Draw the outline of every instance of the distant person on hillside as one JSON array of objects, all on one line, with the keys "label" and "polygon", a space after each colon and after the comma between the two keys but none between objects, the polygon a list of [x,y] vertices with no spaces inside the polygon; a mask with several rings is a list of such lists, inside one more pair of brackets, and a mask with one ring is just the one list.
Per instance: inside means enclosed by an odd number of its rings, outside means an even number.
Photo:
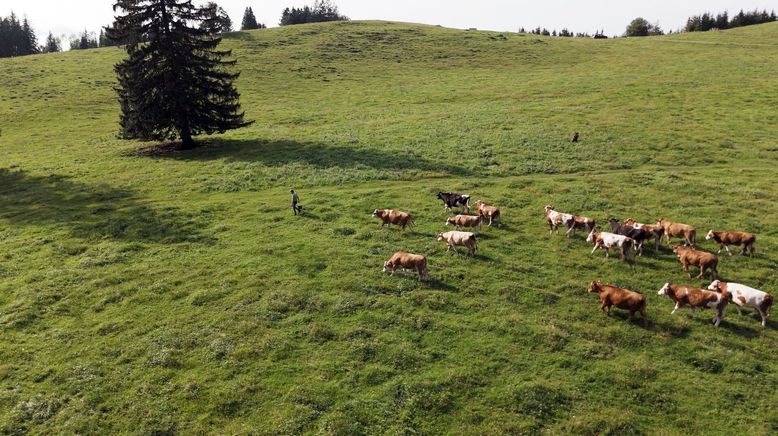
[{"label": "distant person on hillside", "polygon": [[295,215],[298,215],[298,213],[302,213],[302,206],[298,205],[299,201],[299,197],[297,193],[292,189],[291,188],[290,192],[292,195],[291,206]]}]

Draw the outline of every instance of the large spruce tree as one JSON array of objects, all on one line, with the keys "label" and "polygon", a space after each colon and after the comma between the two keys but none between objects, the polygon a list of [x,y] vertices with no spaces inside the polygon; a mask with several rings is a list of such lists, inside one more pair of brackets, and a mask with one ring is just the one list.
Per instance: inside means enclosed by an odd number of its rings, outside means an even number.
[{"label": "large spruce tree", "polygon": [[241,30],[251,30],[260,28],[255,16],[251,7],[247,7],[244,12],[244,16],[243,17],[241,26]]},{"label": "large spruce tree", "polygon": [[115,27],[109,30],[108,37],[126,42],[128,58],[115,66],[119,84],[117,90],[122,111],[120,123],[123,137],[129,139],[152,140],[181,140],[180,148],[187,149],[196,147],[193,135],[219,133],[249,125],[240,109],[239,95],[233,84],[239,74],[228,71],[236,62],[224,60],[231,52],[216,50],[221,40],[197,25],[207,18],[208,11],[194,6],[190,0],[116,0],[114,11],[122,10],[125,14],[117,17]]}]

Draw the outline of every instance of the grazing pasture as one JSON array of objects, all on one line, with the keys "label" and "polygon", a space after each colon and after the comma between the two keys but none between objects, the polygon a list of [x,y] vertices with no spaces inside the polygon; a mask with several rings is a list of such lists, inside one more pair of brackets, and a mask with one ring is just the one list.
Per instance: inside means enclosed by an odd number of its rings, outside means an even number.
[{"label": "grazing pasture", "polygon": [[[353,22],[306,25],[228,34],[223,45],[234,53],[242,74],[237,84],[251,127],[206,139],[206,147],[187,152],[116,139],[118,112],[112,68],[124,52],[111,48],[0,60],[0,433],[362,434],[391,433],[774,434],[778,429],[778,318],[767,318],[766,327],[731,308],[717,329],[706,315],[693,318],[656,293],[666,282],[706,288],[711,280],[688,280],[666,242],[628,263],[592,255],[583,235],[549,234],[543,207],[547,204],[606,223],[611,216],[652,224],[660,217],[707,229],[737,229],[757,235],[756,256],[720,256],[721,278],[778,295],[778,24],[715,32],[616,40],[556,38],[382,22]],[[477,230],[478,250],[474,257],[450,254],[434,236],[449,229],[437,192],[462,192],[500,208],[502,225]],[[648,326],[619,309],[604,317],[587,286],[594,280],[639,292],[647,298]],[[426,255],[429,280],[419,281],[417,274],[385,274],[381,266],[397,250]],[[371,211],[393,207],[413,215],[413,228],[381,227]],[[289,188],[297,190],[306,212],[296,218],[289,207]],[[719,249],[700,232],[696,244],[704,251]]]}]

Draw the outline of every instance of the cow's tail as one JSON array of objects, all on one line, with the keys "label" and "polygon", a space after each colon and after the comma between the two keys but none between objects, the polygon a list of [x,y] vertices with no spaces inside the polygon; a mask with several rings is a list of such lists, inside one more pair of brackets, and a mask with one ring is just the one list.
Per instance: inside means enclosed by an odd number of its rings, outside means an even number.
[{"label": "cow's tail", "polygon": [[475,234],[474,234],[470,236],[470,240],[473,242],[473,246],[477,251],[477,239]]},{"label": "cow's tail", "polygon": [[689,241],[692,247],[694,247],[696,244],[696,229],[693,229],[689,231]]}]

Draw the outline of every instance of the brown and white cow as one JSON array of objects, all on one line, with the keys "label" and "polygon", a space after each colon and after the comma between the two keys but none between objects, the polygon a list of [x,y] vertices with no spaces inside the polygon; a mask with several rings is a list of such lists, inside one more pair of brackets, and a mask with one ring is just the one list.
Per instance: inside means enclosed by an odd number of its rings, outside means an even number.
[{"label": "brown and white cow", "polygon": [[406,270],[413,270],[418,272],[419,276],[419,281],[424,280],[428,278],[427,269],[427,259],[425,256],[404,252],[396,252],[388,261],[384,262],[383,272],[390,272],[392,277],[395,271],[399,268]]},{"label": "brown and white cow", "polygon": [[436,236],[438,241],[446,242],[448,246],[446,251],[452,250],[458,253],[458,249],[455,247],[462,246],[468,248],[468,255],[475,256],[477,245],[476,234],[469,232],[451,231],[449,232],[441,233]]},{"label": "brown and white cow", "polygon": [[562,226],[568,227],[568,223],[573,219],[573,215],[559,212],[555,210],[552,205],[548,205],[543,209],[545,210],[546,220],[550,228],[549,233],[552,234],[554,230],[559,231],[559,227]]},{"label": "brown and white cow", "polygon": [[488,205],[481,200],[477,200],[476,205],[479,216],[481,216],[483,220],[488,216],[489,220],[488,226],[492,226],[493,220],[499,228],[500,224],[500,210],[493,206]]},{"label": "brown and white cow", "polygon": [[382,222],[381,226],[394,224],[400,226],[404,230],[408,226],[413,226],[413,220],[410,214],[396,210],[390,209],[381,210],[377,209],[371,214],[374,217],[380,218]]},{"label": "brown and white cow", "polygon": [[589,234],[586,241],[595,245],[590,255],[594,253],[598,248],[602,248],[606,253],[606,258],[609,258],[609,248],[619,248],[621,252],[621,259],[626,260],[632,250],[635,246],[635,242],[633,239],[626,236],[605,232],[597,232],[593,229]]},{"label": "brown and white cow", "polygon": [[701,279],[706,270],[710,270],[713,280],[717,279],[718,275],[717,265],[718,263],[718,256],[712,253],[693,249],[680,245],[676,245],[673,249],[673,251],[677,256],[684,270],[688,275],[691,280],[691,274],[689,271],[689,265],[700,267],[700,274],[695,278]]},{"label": "brown and white cow", "polygon": [[576,229],[583,230],[588,234],[590,232],[595,228],[596,224],[595,220],[591,218],[575,215],[571,215],[572,219],[567,220],[565,224],[568,228],[565,234],[569,237],[574,233]]},{"label": "brown and white cow", "polygon": [[718,231],[710,230],[705,237],[706,240],[713,240],[719,244],[720,248],[717,253],[721,253],[722,248],[726,249],[727,253],[732,257],[732,253],[729,248],[729,245],[742,245],[739,255],[749,252],[751,258],[754,256],[754,246],[756,239],[755,235],[751,233],[735,231]]},{"label": "brown and white cow", "polygon": [[631,226],[637,229],[641,229],[649,233],[649,239],[654,238],[654,249],[658,250],[661,239],[664,234],[664,227],[660,225],[656,224],[649,224],[639,223],[633,219],[629,218],[624,220],[624,224]]},{"label": "brown and white cow", "polygon": [[665,295],[672,299],[675,303],[674,310],[670,313],[673,314],[680,308],[686,306],[690,307],[693,317],[695,317],[695,309],[699,308],[703,309],[712,308],[716,310],[716,314],[712,321],[718,327],[725,314],[726,308],[732,297],[730,293],[726,291],[719,293],[683,285],[678,285],[667,283],[659,290],[658,295]]},{"label": "brown and white cow", "polygon": [[695,245],[696,235],[696,229],[692,226],[685,224],[678,223],[659,218],[657,224],[663,228],[667,243],[671,246],[671,237],[683,237],[685,241],[684,245],[693,247]]},{"label": "brown and white cow", "polygon": [[743,306],[756,308],[762,320],[762,327],[766,326],[766,321],[770,314],[770,310],[773,303],[773,297],[769,294],[759,290],[738,283],[726,282],[715,280],[709,285],[708,289],[713,291],[722,292],[729,292],[732,297],[732,301],[736,306],[738,313],[742,315],[740,307]]},{"label": "brown and white cow", "polygon": [[457,216],[447,218],[445,225],[454,225],[456,229],[460,229],[464,227],[474,228],[478,227],[479,231],[481,228],[482,218],[481,216],[459,215],[455,215]]},{"label": "brown and white cow", "polygon": [[624,309],[629,311],[628,321],[632,320],[636,312],[640,312],[642,316],[644,327],[648,323],[646,311],[646,299],[644,295],[639,293],[611,285],[607,285],[595,280],[591,282],[587,290],[590,293],[598,293],[601,303],[600,310],[605,313],[607,307],[607,314],[610,315],[611,306],[616,306],[617,308]]}]

